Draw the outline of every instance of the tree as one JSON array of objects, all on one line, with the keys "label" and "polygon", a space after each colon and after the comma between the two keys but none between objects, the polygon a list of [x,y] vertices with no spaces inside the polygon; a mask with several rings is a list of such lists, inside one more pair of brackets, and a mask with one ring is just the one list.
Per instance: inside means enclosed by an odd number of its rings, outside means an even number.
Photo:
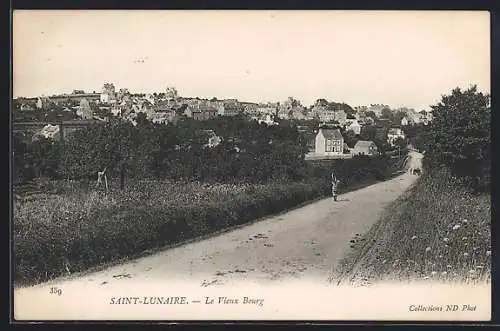
[{"label": "tree", "polygon": [[398,148],[403,149],[406,147],[407,143],[406,139],[405,139],[401,137],[397,137],[394,141],[394,145]]},{"label": "tree", "polygon": [[12,139],[13,137],[12,150],[12,162],[13,160],[12,166],[13,180],[15,184],[21,183],[29,180],[33,178],[34,174],[30,165],[30,157],[28,144],[26,140],[25,134],[21,133],[14,133]]},{"label": "tree", "polygon": [[315,103],[316,105],[321,106],[326,106],[328,105],[328,101],[326,99],[322,98],[318,99],[317,99]]},{"label": "tree", "polygon": [[128,89],[126,88],[120,88],[118,94],[120,98],[124,97],[126,95],[130,95],[130,93]]},{"label": "tree", "polygon": [[395,125],[400,125],[402,120],[406,115],[407,114],[403,111],[399,110],[394,113],[393,114],[392,119],[392,123]]},{"label": "tree", "polygon": [[174,87],[167,87],[166,90],[165,94],[168,100],[169,99],[174,100],[178,98],[178,92],[176,88]]},{"label": "tree", "polygon": [[114,94],[115,92],[115,87],[113,83],[105,83],[103,87],[103,92],[111,94]]},{"label": "tree", "polygon": [[359,140],[353,130],[348,130],[345,134],[344,136],[345,142],[350,148],[354,147],[358,140]]},{"label": "tree", "polygon": [[381,114],[381,118],[389,119],[392,120],[393,118],[393,112],[388,108],[386,107],[382,109]]},{"label": "tree", "polygon": [[366,111],[365,114],[366,117],[371,117],[372,119],[376,119],[377,117],[374,111]]},{"label": "tree", "polygon": [[141,112],[139,113],[138,113],[135,119],[136,122],[138,126],[138,128],[141,128],[149,126],[151,123],[148,119],[145,113]]},{"label": "tree", "polygon": [[432,106],[434,119],[428,129],[434,143],[429,149],[429,158],[435,164],[443,164],[450,168],[453,174],[469,179],[477,186],[481,178],[489,176],[490,166],[490,96],[477,91],[477,85],[473,86],[464,91],[457,87],[448,95],[444,95],[439,103]]}]

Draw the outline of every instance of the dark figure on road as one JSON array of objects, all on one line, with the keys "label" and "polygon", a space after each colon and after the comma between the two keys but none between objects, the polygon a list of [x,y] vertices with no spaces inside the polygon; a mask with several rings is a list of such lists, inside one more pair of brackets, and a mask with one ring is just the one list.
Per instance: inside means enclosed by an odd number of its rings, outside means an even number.
[{"label": "dark figure on road", "polygon": [[340,181],[338,180],[334,174],[333,172],[331,175],[331,184],[332,194],[334,201],[337,201],[338,193],[338,185]]}]

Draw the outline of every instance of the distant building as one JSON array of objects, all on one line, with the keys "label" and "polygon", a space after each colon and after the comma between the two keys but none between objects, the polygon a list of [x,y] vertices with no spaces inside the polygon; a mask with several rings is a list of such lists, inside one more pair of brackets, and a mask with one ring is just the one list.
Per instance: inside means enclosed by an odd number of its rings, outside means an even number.
[{"label": "distant building", "polygon": [[427,125],[432,121],[433,117],[432,111],[430,111],[422,110],[420,113],[420,122],[421,122],[425,125]]},{"label": "distant building", "polygon": [[105,84],[103,88],[102,92],[100,95],[100,101],[103,103],[116,103],[116,99],[117,99],[115,88],[113,84]]},{"label": "distant building", "polygon": [[274,121],[272,115],[270,114],[266,114],[261,117],[263,118],[258,119],[259,124],[264,123],[268,125],[269,126],[278,125],[278,123]]},{"label": "distant building", "polygon": [[211,119],[217,117],[217,111],[215,108],[208,106],[199,106],[201,107],[197,107],[197,109],[192,110],[192,117],[194,120],[198,120],[202,121]]},{"label": "distant building", "polygon": [[[98,101],[100,98],[100,94],[96,93],[74,93],[70,94],[66,94],[56,95],[50,97],[50,101],[51,101],[57,104],[66,103],[76,103],[76,104],[80,103],[82,99],[86,99],[89,101]],[[81,90],[79,91],[73,91],[76,92],[82,92]]]},{"label": "distant building", "polygon": [[401,139],[405,139],[405,135],[403,131],[399,128],[390,128],[387,134],[387,142],[392,146],[396,145],[395,144],[396,139],[401,138]]},{"label": "distant building", "polygon": [[37,108],[36,107],[36,106],[31,105],[33,104],[27,103],[22,103],[20,106],[20,110],[23,111],[31,111]]},{"label": "distant building", "polygon": [[80,105],[77,111],[77,115],[83,119],[85,120],[92,119],[93,112],[92,112],[89,101],[85,98],[80,101]]},{"label": "distant building", "polygon": [[401,112],[402,111],[406,114],[406,118],[408,119],[409,124],[416,124],[420,123],[421,117],[421,115],[413,109],[403,108],[401,108]]},{"label": "distant building", "polygon": [[155,112],[153,112],[147,113],[147,117],[151,122],[156,123],[160,123],[165,124],[169,122],[174,122],[175,116],[176,118],[176,114],[175,110],[171,109],[162,109]]},{"label": "distant building", "polygon": [[40,109],[44,109],[48,106],[49,102],[49,99],[46,97],[39,97],[37,100],[36,104],[36,108]]},{"label": "distant building", "polygon": [[242,103],[241,102],[243,109],[244,113],[248,114],[249,115],[253,115],[257,114],[258,105],[254,103],[246,102]]},{"label": "distant building", "polygon": [[257,113],[261,115],[272,114],[276,113],[275,112],[275,108],[270,106],[263,106],[265,107],[261,107],[257,108]]},{"label": "distant building", "polygon": [[377,117],[380,117],[382,114],[382,110],[385,108],[390,109],[390,106],[382,104],[371,104],[370,107],[367,108],[367,111],[371,111],[374,112]]},{"label": "distant building", "polygon": [[313,111],[313,115],[314,113],[316,117],[318,117],[321,122],[333,122],[335,119],[335,111],[333,110],[327,109],[326,107],[322,106],[314,106]]},{"label": "distant building", "polygon": [[32,140],[34,141],[40,138],[41,137],[52,139],[59,139],[59,137],[60,129],[58,125],[53,125],[49,124],[45,126],[39,132],[34,135],[33,134]]},{"label": "distant building", "polygon": [[356,120],[352,120],[347,126],[346,128],[347,130],[351,130],[357,135],[359,135],[361,132],[361,127],[360,123]]},{"label": "distant building", "polygon": [[236,116],[243,113],[244,109],[237,101],[237,100],[230,99],[222,102],[218,102],[216,109],[217,109],[217,114],[220,116]]},{"label": "distant building", "polygon": [[366,155],[371,156],[379,154],[378,149],[376,145],[373,141],[365,141],[359,140],[351,150],[351,154],[356,155]]},{"label": "distant building", "polygon": [[292,114],[292,118],[296,120],[304,120],[307,118],[305,114],[304,113],[304,108],[300,106],[292,109],[291,114]]},{"label": "distant building", "polygon": [[341,134],[339,129],[326,127],[321,127],[318,131],[315,140],[315,155],[338,155],[343,153],[344,140]]}]

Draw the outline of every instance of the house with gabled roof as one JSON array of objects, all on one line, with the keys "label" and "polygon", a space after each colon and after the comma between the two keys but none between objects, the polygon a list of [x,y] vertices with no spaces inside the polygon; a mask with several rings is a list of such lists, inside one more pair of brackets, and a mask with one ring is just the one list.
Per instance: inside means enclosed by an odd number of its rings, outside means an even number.
[{"label": "house with gabled roof", "polygon": [[373,141],[369,141],[359,140],[351,150],[351,154],[354,155],[366,155],[370,156],[377,155],[379,154],[378,149],[376,145]]},{"label": "house with gabled roof", "polygon": [[198,120],[202,121],[211,119],[217,117],[217,111],[218,110],[213,107],[201,105],[193,110],[192,111],[192,116],[194,120]]},{"label": "house with gabled roof", "polygon": [[337,128],[327,126],[323,126],[319,128],[319,129],[315,139],[315,154],[324,156],[331,155],[339,155],[343,154],[344,139],[339,129]]}]

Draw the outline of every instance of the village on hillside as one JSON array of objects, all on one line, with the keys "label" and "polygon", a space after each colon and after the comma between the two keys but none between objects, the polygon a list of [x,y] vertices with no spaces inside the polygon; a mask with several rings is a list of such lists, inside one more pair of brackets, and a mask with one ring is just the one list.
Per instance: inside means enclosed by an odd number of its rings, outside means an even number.
[{"label": "village on hillside", "polygon": [[[305,156],[306,160],[349,158],[355,155],[378,155],[383,150],[389,150],[407,146],[405,128],[417,124],[427,125],[432,119],[432,112],[424,110],[419,111],[409,108],[392,108],[388,105],[380,104],[352,107],[347,104],[318,99],[313,105],[305,106],[292,97],[282,102],[257,103],[240,101],[236,99],[204,99],[196,97],[181,97],[175,87],[168,87],[165,92],[145,94],[130,93],[127,88],[121,88],[117,91],[113,83],[105,83],[100,93],[75,90],[71,94],[67,94],[29,98],[17,98],[13,100],[13,131],[23,133],[29,139],[35,139],[42,136],[48,138],[57,139],[97,121],[107,121],[112,118],[120,118],[137,125],[138,116],[144,117],[152,123],[176,125],[180,121],[188,119],[199,121],[214,119],[220,117],[238,117],[272,126],[284,123],[295,125],[300,133],[308,140],[308,152]],[[221,140],[213,130],[208,137],[207,146],[214,146]]]}]

